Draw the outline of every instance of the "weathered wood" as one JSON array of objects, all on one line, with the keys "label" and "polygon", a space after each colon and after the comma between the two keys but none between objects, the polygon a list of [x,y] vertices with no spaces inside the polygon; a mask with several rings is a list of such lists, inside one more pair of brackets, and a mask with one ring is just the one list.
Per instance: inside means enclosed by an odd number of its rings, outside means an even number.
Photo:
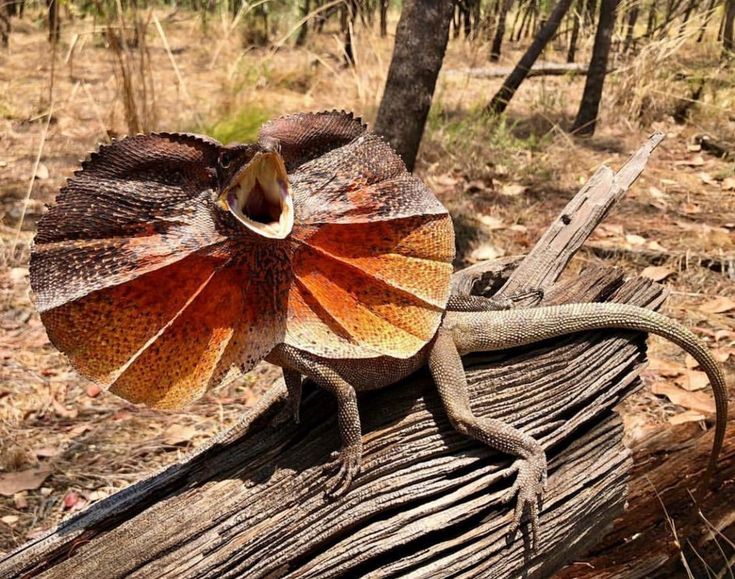
[{"label": "weathered wood", "polygon": [[[346,497],[333,502],[323,498],[326,476],[321,467],[339,444],[332,399],[316,389],[306,390],[300,426],[290,421],[284,385],[276,385],[240,423],[182,461],[86,509],[0,561],[0,577],[298,577],[359,576],[462,577],[547,576],[597,543],[624,507],[632,460],[622,441],[622,425],[611,408],[638,386],[645,342],[643,335],[626,332],[596,332],[502,353],[472,355],[465,360],[475,412],[511,422],[542,441],[550,460],[549,487],[541,517],[540,552],[531,554],[525,532],[505,543],[512,507],[502,502],[513,480],[511,459],[490,451],[455,432],[448,423],[428,376],[421,374],[400,385],[360,396],[365,446],[364,471]],[[601,187],[585,187],[564,212],[565,228],[554,233],[554,240],[566,236],[567,243],[542,241],[511,275],[503,290],[520,291],[541,280],[547,303],[609,299],[655,307],[663,301],[662,287],[641,279],[624,282],[620,271],[590,270],[568,282],[555,282],[561,272],[556,260],[570,258],[567,245],[580,245],[592,224],[603,218],[623,184],[633,182],[633,172],[625,170]],[[509,269],[502,269],[492,286],[503,285]],[[454,288],[474,285],[461,273]],[[523,271],[530,259],[537,269]]]}]

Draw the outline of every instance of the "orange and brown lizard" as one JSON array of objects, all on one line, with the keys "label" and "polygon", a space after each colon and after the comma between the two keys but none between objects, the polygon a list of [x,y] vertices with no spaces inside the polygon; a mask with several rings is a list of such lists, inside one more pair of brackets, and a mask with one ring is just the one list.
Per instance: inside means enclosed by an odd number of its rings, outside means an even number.
[{"label": "orange and brown lizard", "polygon": [[692,354],[707,374],[715,392],[717,415],[715,438],[708,472],[712,471],[723,442],[727,411],[727,392],[723,373],[706,348],[686,328],[651,310],[623,304],[591,303],[518,309],[484,298],[449,295],[455,239],[448,212],[419,179],[408,173],[394,150],[349,113],[330,112],[287,116],[264,125],[255,144],[226,146],[206,137],[184,134],[139,135],[119,140],[93,154],[61,190],[56,203],[39,223],[30,268],[36,303],[52,343],[67,355],[78,372],[128,400],[158,408],[178,408],[200,396],[235,366],[246,372],[263,358],[281,367],[297,420],[303,376],[335,395],[342,448],[334,457],[335,478],[327,493],[335,497],[344,494],[361,468],[362,442],[356,392],[391,385],[428,364],[451,423],[458,431],[517,458],[515,527],[526,514],[537,536],[538,507],[547,474],[544,449],[532,437],[500,421],[472,414],[461,356],[470,352],[505,349],[590,329],[623,328],[660,334]]}]

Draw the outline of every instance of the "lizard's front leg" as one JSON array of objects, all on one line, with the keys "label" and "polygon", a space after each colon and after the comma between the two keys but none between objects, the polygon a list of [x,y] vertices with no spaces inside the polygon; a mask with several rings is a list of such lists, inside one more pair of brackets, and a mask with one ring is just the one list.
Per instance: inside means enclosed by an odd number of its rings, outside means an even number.
[{"label": "lizard's front leg", "polygon": [[531,525],[533,547],[537,545],[539,533],[538,512],[546,481],[547,468],[545,454],[542,447],[535,439],[506,423],[496,419],[476,417],[473,413],[470,404],[467,382],[462,361],[450,331],[440,329],[429,355],[429,367],[444,407],[452,425],[458,432],[472,437],[500,451],[517,457],[515,465],[517,476],[507,500],[517,496],[514,518],[511,534],[515,532],[526,512]]},{"label": "lizard's front leg", "polygon": [[[301,379],[302,374],[312,379],[317,385],[333,394],[336,398],[339,430],[342,441],[341,451],[331,454],[332,461],[324,468],[337,472],[332,484],[326,491],[329,497],[339,497],[346,493],[355,477],[359,474],[363,450],[360,420],[355,389],[334,370],[314,357],[288,346],[281,346],[278,352],[278,363],[283,364],[284,374],[291,404],[299,404]],[[298,397],[294,395],[298,388]],[[298,387],[295,384],[298,377]]]}]

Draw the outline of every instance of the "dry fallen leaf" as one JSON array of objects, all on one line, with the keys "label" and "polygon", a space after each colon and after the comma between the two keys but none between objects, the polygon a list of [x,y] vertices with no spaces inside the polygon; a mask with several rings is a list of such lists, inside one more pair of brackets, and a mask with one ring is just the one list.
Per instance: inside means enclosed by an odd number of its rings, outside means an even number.
[{"label": "dry fallen leaf", "polygon": [[675,364],[659,358],[649,357],[648,370],[656,373],[660,375],[669,377],[678,376],[686,372],[686,368],[680,365]]},{"label": "dry fallen leaf", "polygon": [[504,252],[500,249],[488,243],[486,243],[479,246],[472,251],[470,255],[470,261],[476,262],[496,259],[503,256]]},{"label": "dry fallen leaf", "polygon": [[13,525],[18,522],[19,518],[18,516],[14,515],[7,515],[0,518],[2,522],[8,525]]},{"label": "dry fallen leaf", "polygon": [[520,184],[512,183],[503,185],[500,191],[502,195],[511,197],[520,195],[524,193],[527,189],[527,187]]},{"label": "dry fallen leaf", "polygon": [[691,392],[701,390],[707,387],[709,383],[709,381],[705,372],[693,370],[689,370],[682,376],[676,379],[676,383],[682,388]]},{"label": "dry fallen leaf", "polygon": [[19,510],[25,510],[28,506],[27,493],[24,491],[14,494],[13,499],[15,508]]},{"label": "dry fallen leaf", "polygon": [[712,414],[715,414],[715,403],[712,397],[703,392],[689,392],[671,384],[665,383],[658,383],[653,385],[652,390],[654,394],[666,396],[672,403],[689,409]]},{"label": "dry fallen leaf", "polygon": [[685,356],[685,365],[688,369],[692,369],[697,368],[699,364],[694,357],[687,353]]},{"label": "dry fallen leaf", "polygon": [[634,234],[626,234],[625,237],[626,242],[633,246],[645,245],[646,239],[644,237]]},{"label": "dry fallen leaf", "polygon": [[699,172],[698,175],[700,179],[701,179],[703,183],[713,186],[717,186],[717,182],[712,176],[705,172]]},{"label": "dry fallen leaf", "polygon": [[689,214],[696,214],[701,213],[701,208],[697,205],[693,203],[688,202],[684,202],[680,204],[679,209],[683,212]]},{"label": "dry fallen leaf", "polygon": [[41,163],[38,164],[36,175],[36,179],[40,180],[44,180],[49,178],[49,172],[48,168],[45,164]]},{"label": "dry fallen leaf", "polygon": [[722,184],[722,188],[724,191],[735,190],[735,177],[728,177],[723,180]]},{"label": "dry fallen leaf", "polygon": [[52,458],[58,456],[63,450],[59,447],[52,447],[41,447],[34,449],[34,454],[39,458]]},{"label": "dry fallen leaf", "polygon": [[673,165],[682,166],[696,167],[703,166],[705,163],[704,158],[700,155],[696,155],[688,159],[677,161]]},{"label": "dry fallen leaf", "polygon": [[724,313],[729,311],[735,309],[735,300],[722,296],[706,302],[699,306],[699,310],[708,313]]},{"label": "dry fallen leaf", "polygon": [[494,230],[503,229],[507,227],[503,221],[497,217],[489,215],[481,214],[478,219],[487,229]]},{"label": "dry fallen leaf", "polygon": [[690,422],[694,422],[704,420],[705,416],[699,412],[691,410],[688,410],[673,416],[668,419],[669,423],[673,425],[678,425]]},{"label": "dry fallen leaf", "polygon": [[162,439],[165,444],[174,446],[189,443],[193,437],[197,435],[198,431],[193,427],[184,425],[172,424],[162,433]]},{"label": "dry fallen leaf", "polygon": [[661,281],[665,279],[676,272],[664,266],[647,266],[641,273],[642,277],[645,277],[654,281]]},{"label": "dry fallen leaf", "polygon": [[4,473],[0,474],[0,495],[11,497],[16,493],[25,490],[34,490],[40,487],[45,480],[51,473],[51,469],[44,467],[40,467],[17,472]]},{"label": "dry fallen leaf", "polygon": [[735,352],[735,348],[719,348],[711,350],[711,352],[714,358],[720,363],[725,363],[729,358]]}]

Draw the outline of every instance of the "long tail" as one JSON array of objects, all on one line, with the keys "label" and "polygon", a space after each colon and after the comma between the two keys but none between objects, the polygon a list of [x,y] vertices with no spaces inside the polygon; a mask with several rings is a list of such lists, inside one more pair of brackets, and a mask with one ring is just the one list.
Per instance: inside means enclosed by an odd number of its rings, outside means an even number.
[{"label": "long tail", "polygon": [[703,490],[707,485],[716,468],[716,462],[723,445],[727,422],[728,395],[724,373],[705,345],[689,330],[677,322],[652,310],[634,305],[609,303],[582,303],[524,309],[476,312],[448,312],[444,326],[453,331],[460,353],[497,350],[534,343],[559,336],[598,329],[625,329],[641,331],[661,336],[680,346],[696,360],[707,375],[714,392],[716,415],[715,437],[708,467],[704,475]]}]

